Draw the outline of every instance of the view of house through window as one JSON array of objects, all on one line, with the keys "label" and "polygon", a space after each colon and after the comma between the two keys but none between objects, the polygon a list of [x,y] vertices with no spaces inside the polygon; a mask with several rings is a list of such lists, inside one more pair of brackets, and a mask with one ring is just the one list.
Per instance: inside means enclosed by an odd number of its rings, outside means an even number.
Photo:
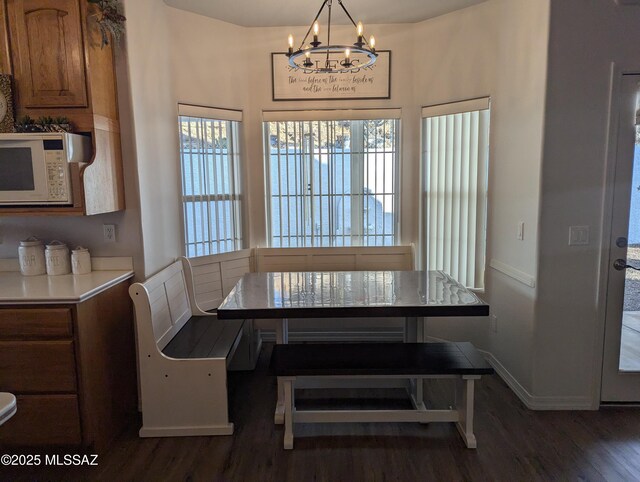
[{"label": "view of house through window", "polygon": [[399,119],[376,119],[372,120],[334,120],[270,121],[264,123],[270,247],[339,246],[386,246],[396,244],[398,227],[397,204],[397,190]]},{"label": "view of house through window", "polygon": [[485,98],[423,108],[423,190],[424,236],[423,251],[426,270],[444,270],[466,287],[482,289],[484,285],[486,238],[487,187],[489,151],[489,98]]},{"label": "view of house through window", "polygon": [[[179,122],[181,174],[182,172],[182,200],[184,227],[184,252],[187,257],[200,256],[228,252],[242,248],[241,218],[240,204],[241,200],[240,189],[238,135],[239,121],[222,120],[190,115],[179,115]],[[180,114],[189,113],[188,107],[181,106]]]}]

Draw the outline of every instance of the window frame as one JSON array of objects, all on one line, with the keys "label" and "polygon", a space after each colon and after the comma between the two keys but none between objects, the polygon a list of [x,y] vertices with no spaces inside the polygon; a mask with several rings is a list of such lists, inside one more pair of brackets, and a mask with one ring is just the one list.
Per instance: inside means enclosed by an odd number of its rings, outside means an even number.
[{"label": "window frame", "polygon": [[[401,212],[400,191],[402,167],[401,135],[402,127],[400,116],[400,109],[372,109],[370,110],[360,110],[366,114],[354,116],[353,111],[287,111],[263,112],[262,128],[263,132],[263,164],[264,168],[266,239],[268,247],[293,248],[339,247],[348,246],[360,247],[373,246],[400,246],[400,232]],[[351,222],[351,228],[357,227],[357,232],[351,232],[351,239],[361,238],[362,243],[356,244],[331,245],[313,244],[313,240],[317,235],[310,231],[311,244],[290,246],[274,246],[274,239],[272,219],[272,211],[273,195],[271,187],[272,178],[271,173],[271,145],[270,122],[289,122],[300,123],[313,122],[366,121],[368,120],[385,120],[394,122],[393,178],[392,183],[393,193],[389,194],[392,198],[394,216],[392,234],[383,233],[370,235],[364,234],[364,221],[366,216],[363,203],[364,196],[352,196],[354,190],[350,189],[351,203],[351,220],[355,219],[352,213],[357,213],[357,223]],[[366,181],[364,171],[364,158],[366,154],[364,127],[357,134],[361,138],[363,149],[359,154],[363,161],[358,167],[363,174],[357,178],[363,181],[357,185],[362,188],[363,194]],[[383,237],[383,245],[365,243],[368,238]],[[285,236],[281,234],[278,238],[306,239],[307,235],[299,234]],[[384,244],[384,237],[392,236],[393,244]],[[313,197],[318,195],[313,193],[304,197],[310,199],[313,205]],[[338,236],[334,232],[319,237],[333,237]],[[353,188],[355,176],[351,176],[351,187]],[[337,194],[327,194],[327,196],[340,196]],[[351,156],[352,173],[354,164]],[[312,148],[311,153],[318,152]],[[357,204],[363,207],[358,210]]]},{"label": "window frame", "polygon": [[[207,256],[239,251],[244,249],[245,242],[244,211],[245,197],[243,193],[243,163],[241,146],[242,128],[242,111],[231,110],[185,104],[178,104],[178,159],[180,191],[181,245],[183,255],[189,257]],[[214,177],[225,169],[215,164],[216,158],[220,157],[214,148],[210,151],[195,152],[191,149],[185,151],[182,140],[182,126],[183,118],[194,118],[200,121],[221,122],[227,123],[226,127],[228,143],[227,157],[229,161],[228,173],[229,193],[185,194],[185,169],[185,157],[192,153],[200,157],[210,152],[214,157]],[[206,204],[207,218],[207,234],[202,241],[188,240],[186,207],[188,202]],[[231,201],[230,217],[221,224],[218,220],[221,211],[215,208],[216,214],[212,218],[210,203]],[[213,239],[211,227],[215,224],[217,237]],[[195,222],[196,215],[194,207],[194,234],[199,228]],[[221,228],[224,234],[229,233],[229,237],[220,238]],[[233,248],[228,250],[225,245],[231,241]],[[199,245],[203,247],[203,254],[198,251]],[[202,143],[201,137],[192,137]],[[191,246],[195,249],[195,253],[190,253]],[[217,188],[219,181],[213,180]],[[222,245],[225,249],[220,251]]]}]

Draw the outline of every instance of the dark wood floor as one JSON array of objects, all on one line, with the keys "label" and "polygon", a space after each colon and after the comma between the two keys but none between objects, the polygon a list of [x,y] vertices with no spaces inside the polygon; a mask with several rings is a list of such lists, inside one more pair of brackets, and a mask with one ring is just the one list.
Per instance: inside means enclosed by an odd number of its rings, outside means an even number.
[{"label": "dark wood floor", "polygon": [[[476,420],[477,450],[467,450],[452,424],[393,424],[301,425],[296,428],[295,450],[285,452],[282,447],[282,427],[274,427],[272,420],[275,398],[275,380],[266,373],[271,346],[266,345],[256,372],[237,372],[230,375],[231,416],[236,425],[235,436],[140,439],[134,426],[117,441],[107,453],[99,454],[98,467],[73,468],[47,467],[12,469],[0,466],[0,480],[77,480],[124,481],[130,480],[173,481],[450,481],[464,480],[515,481],[545,480],[640,481],[640,408],[609,408],[594,412],[535,412],[527,410],[497,376],[484,377],[477,389]],[[437,381],[430,389],[439,406],[447,402],[445,381]],[[379,395],[386,399],[397,397],[398,391],[367,391],[366,396]],[[319,400],[322,405],[336,403],[329,400]],[[357,398],[362,392],[353,391],[351,395]],[[41,449],[31,453],[52,453]],[[306,399],[312,392],[301,393]]]}]

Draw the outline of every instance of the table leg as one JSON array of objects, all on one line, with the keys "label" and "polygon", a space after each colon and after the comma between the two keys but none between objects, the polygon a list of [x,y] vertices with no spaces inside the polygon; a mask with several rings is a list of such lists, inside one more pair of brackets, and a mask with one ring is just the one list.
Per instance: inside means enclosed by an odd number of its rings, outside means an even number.
[{"label": "table leg", "polygon": [[[423,342],[424,337],[423,334],[422,318],[414,317],[406,317],[405,324],[404,339],[405,343],[410,343]],[[410,394],[415,410],[425,410],[423,399],[423,379],[410,379],[411,392]]]},{"label": "table leg", "polygon": [[290,378],[286,378],[283,380],[284,388],[284,399],[285,407],[284,420],[285,424],[284,443],[284,449],[293,449],[293,441],[294,437],[293,432],[293,412],[295,409],[295,388],[293,383],[294,379]]},{"label": "table leg", "polygon": [[[284,423],[285,415],[285,400],[283,383],[278,376],[277,385],[277,402],[274,417],[274,424],[280,425]],[[284,318],[280,322],[276,324],[276,344],[288,344],[288,319]]]},{"label": "table leg", "polygon": [[404,340],[405,343],[409,343],[416,342],[417,328],[417,317],[405,317]]}]

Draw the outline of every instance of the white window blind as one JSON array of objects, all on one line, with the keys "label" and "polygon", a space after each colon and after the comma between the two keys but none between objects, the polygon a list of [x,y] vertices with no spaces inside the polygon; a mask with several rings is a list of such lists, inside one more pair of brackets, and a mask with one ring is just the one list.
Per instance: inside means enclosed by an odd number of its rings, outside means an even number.
[{"label": "white window blind", "polygon": [[[184,251],[186,256],[191,257],[234,251],[242,248],[241,215],[241,189],[239,163],[239,122],[229,118],[238,118],[237,111],[214,110],[198,107],[194,111],[193,106],[179,106],[180,155],[182,179],[182,201],[184,225]],[[216,114],[228,119],[216,119],[200,116]]]},{"label": "white window blind", "polygon": [[[345,246],[363,245],[370,246],[396,245],[398,219],[396,194],[398,155],[399,120],[391,118],[360,120],[274,120],[264,123],[266,177],[268,198],[269,234],[270,247]],[[275,119],[269,115],[265,113],[265,118]]]},{"label": "white window blind", "polygon": [[425,238],[424,255],[427,270],[443,270],[467,287],[484,289],[486,237],[487,182],[489,149],[489,98],[431,107],[423,109],[423,197],[425,218],[424,229]]}]

